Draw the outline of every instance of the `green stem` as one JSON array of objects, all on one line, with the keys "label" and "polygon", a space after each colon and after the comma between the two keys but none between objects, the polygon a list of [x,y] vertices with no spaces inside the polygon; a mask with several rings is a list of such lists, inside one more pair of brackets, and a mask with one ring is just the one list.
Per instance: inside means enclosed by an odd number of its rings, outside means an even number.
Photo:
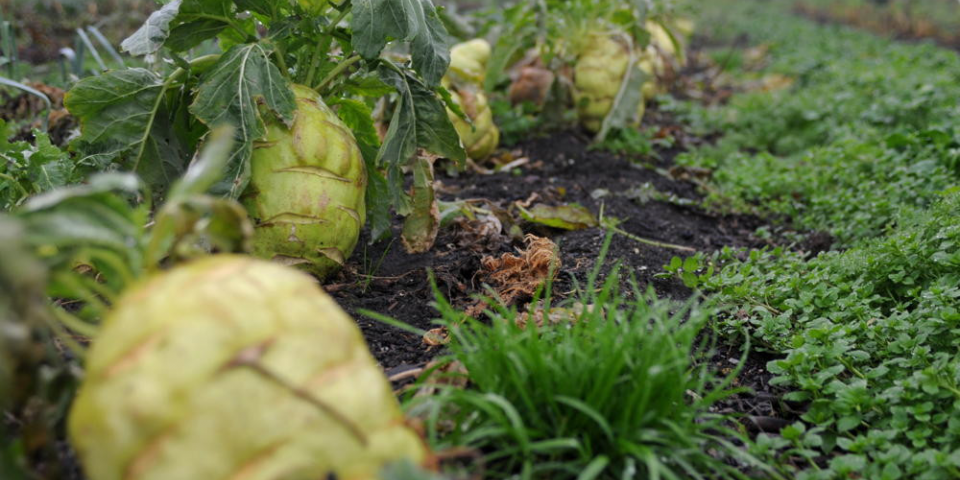
[{"label": "green stem", "polygon": [[310,85],[313,83],[317,69],[319,66],[321,56],[327,53],[332,42],[332,37],[325,35],[320,41],[314,51],[311,58],[309,71],[303,83],[306,85]]},{"label": "green stem", "polygon": [[664,248],[690,252],[697,252],[695,248],[672,244],[661,242],[640,237],[625,231],[617,227],[610,226],[609,228],[615,232],[620,234],[632,240],[645,244],[661,248]]},{"label": "green stem", "polygon": [[351,66],[361,60],[360,55],[354,55],[340,62],[317,86],[314,90],[321,91],[338,76]]},{"label": "green stem", "polygon": [[277,60],[277,65],[282,74],[285,78],[289,78],[289,70],[285,58],[285,54],[284,50],[280,44],[274,44],[275,50],[275,56]]},{"label": "green stem", "polygon": [[345,0],[342,4],[334,7],[339,11],[338,16],[327,25],[321,33],[322,37],[312,55],[308,74],[304,82],[305,85],[312,85],[315,77],[316,70],[319,65],[321,56],[326,54],[329,50],[332,40],[332,35],[337,26],[346,16],[350,11],[349,7],[352,0]]},{"label": "green stem", "polygon": [[858,377],[865,380],[867,377],[845,359],[839,357],[839,360],[844,366]]},{"label": "green stem", "polygon": [[960,389],[951,385],[950,385],[943,381],[940,382],[941,387],[942,387],[951,392],[959,399],[960,399]]}]

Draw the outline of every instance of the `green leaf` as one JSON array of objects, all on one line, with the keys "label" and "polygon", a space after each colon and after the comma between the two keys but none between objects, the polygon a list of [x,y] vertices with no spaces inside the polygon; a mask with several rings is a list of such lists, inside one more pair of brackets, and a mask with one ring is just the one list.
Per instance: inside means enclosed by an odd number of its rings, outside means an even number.
[{"label": "green leaf", "polygon": [[397,90],[400,96],[378,159],[378,163],[386,162],[391,163],[404,162],[412,156],[418,146],[432,153],[460,162],[465,160],[466,155],[460,144],[459,136],[449,119],[443,104],[435,92],[418,79],[407,73],[402,74],[388,67],[382,66],[377,70],[383,80]]},{"label": "green leaf", "polygon": [[681,257],[675,256],[670,259],[672,260],[671,261],[669,267],[672,271],[678,271],[682,268],[683,264],[683,260]]},{"label": "green leaf", "polygon": [[391,235],[391,222],[390,207],[392,202],[391,189],[386,177],[376,167],[374,162],[375,158],[364,156],[368,179],[368,185],[365,194],[368,221],[370,225],[370,244],[382,240]]},{"label": "green leaf", "polygon": [[203,194],[219,180],[228,162],[234,140],[234,128],[230,126],[221,126],[211,132],[197,158],[190,166],[185,174],[172,188],[167,198],[168,203],[192,195]]},{"label": "green leaf", "polygon": [[375,76],[366,76],[349,82],[344,85],[344,90],[352,95],[374,98],[379,98],[394,92],[394,89]]},{"label": "green leaf", "polygon": [[355,0],[353,5],[351,25],[353,33],[353,46],[366,60],[375,60],[390,39],[405,40],[416,36],[419,32],[423,22],[423,14],[421,0]]},{"label": "green leaf", "polygon": [[27,171],[36,191],[43,192],[72,183],[75,179],[74,174],[75,168],[68,154],[52,144],[47,134],[38,130],[34,130],[35,145],[31,150],[27,165]]},{"label": "green leaf", "polygon": [[71,253],[82,249],[96,248],[110,251],[119,256],[134,270],[139,266],[138,248],[142,237],[143,217],[137,213],[119,193],[134,197],[140,193],[141,184],[134,174],[112,174],[94,175],[87,184],[53,191],[31,199],[17,215],[24,221],[27,242],[56,260],[53,265],[65,269],[73,269]]},{"label": "green leaf", "polygon": [[439,17],[431,0],[355,0],[353,6],[351,26],[353,33],[353,46],[362,57],[369,61],[375,60],[388,42],[392,40],[412,42],[411,53],[414,69],[432,86],[437,85],[449,66],[449,42],[445,27]]},{"label": "green leaf", "polygon": [[239,10],[245,11],[249,11],[262,14],[263,15],[269,15],[271,14],[275,4],[275,0],[233,0]]},{"label": "green leaf", "polygon": [[172,29],[164,45],[176,52],[182,52],[197,46],[207,40],[214,38],[226,29],[229,24],[216,20],[203,19],[181,24]]},{"label": "green leaf", "polygon": [[356,99],[331,97],[327,99],[327,104],[332,107],[336,106],[338,117],[352,130],[357,141],[362,145],[368,145],[378,149],[380,143],[379,137],[373,119],[373,113],[371,108],[365,103]]},{"label": "green leaf", "polygon": [[215,188],[213,192],[227,194],[235,198],[241,194],[249,180],[249,159],[252,153],[252,143],[265,135],[266,129],[261,113],[261,105],[289,126],[293,123],[296,107],[294,95],[287,81],[271,61],[269,52],[261,44],[237,45],[227,51],[212,68],[201,77],[201,83],[198,87],[196,98],[189,111],[210,128],[224,124],[235,126],[237,144],[229,160],[224,180]]},{"label": "green leaf", "polygon": [[[345,98],[328,97],[327,101],[329,106],[336,106],[338,116],[353,132],[363,156],[367,173],[368,181],[365,197],[367,216],[371,231],[371,243],[381,240],[390,234],[391,221],[390,208],[392,202],[390,184],[378,168],[376,163],[380,142],[376,127],[373,122],[372,111],[368,105],[355,99]],[[394,90],[388,86],[384,85],[390,92]]]},{"label": "green leaf", "polygon": [[411,92],[406,80],[406,76],[386,67],[379,67],[378,72],[386,83],[393,85],[399,94],[393,114],[377,158],[377,165],[394,165],[404,163],[413,156],[416,150],[417,131],[416,118],[416,111]]},{"label": "green leaf", "polygon": [[448,69],[450,61],[450,44],[448,34],[433,5],[431,0],[421,0],[425,18],[425,23],[421,31],[412,41],[411,52],[413,67],[424,79],[428,85],[434,86],[438,85]]},{"label": "green leaf", "polygon": [[164,97],[167,88],[160,77],[145,69],[136,68],[110,72],[81,80],[66,95],[65,104],[69,111],[80,120],[82,134],[74,145],[80,156],[79,163],[107,164],[115,163],[127,170],[135,172],[147,183],[161,190],[181,174],[189,157],[175,133]]},{"label": "green leaf", "polygon": [[184,0],[174,21],[176,25],[172,28],[164,45],[175,51],[184,51],[194,47],[207,40],[215,37],[230,26],[229,22],[234,21],[233,2],[229,0]]},{"label": "green leaf", "polygon": [[579,230],[597,226],[598,222],[592,213],[583,206],[575,204],[556,207],[540,204],[528,209],[520,207],[521,216],[527,221],[544,225],[554,228],[558,228],[568,230]]},{"label": "green leaf", "polygon": [[204,255],[211,251],[249,253],[253,231],[253,226],[244,208],[234,200],[204,195],[207,189],[219,179],[230,154],[234,135],[233,128],[225,126],[211,132],[196,161],[192,163],[183,179],[174,186],[170,195],[155,217],[155,224],[151,232],[145,255],[145,263],[150,269],[160,264],[161,260],[168,257],[179,259]]}]

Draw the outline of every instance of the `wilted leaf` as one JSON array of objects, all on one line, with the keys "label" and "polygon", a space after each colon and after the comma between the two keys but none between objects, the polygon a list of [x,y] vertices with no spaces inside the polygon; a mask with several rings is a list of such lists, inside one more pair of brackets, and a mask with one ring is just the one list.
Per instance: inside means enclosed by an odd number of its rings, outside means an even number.
[{"label": "wilted leaf", "polygon": [[434,244],[440,227],[440,216],[434,188],[434,174],[432,161],[428,158],[418,158],[414,166],[414,180],[412,200],[412,211],[405,220],[402,232],[402,239],[404,246],[408,253],[422,253],[428,251]]},{"label": "wilted leaf", "polygon": [[[528,247],[516,255],[509,253],[502,255],[498,258],[486,256],[481,259],[481,274],[484,281],[490,283],[495,289],[501,302],[507,306],[514,304],[517,300],[530,297],[549,280],[555,279],[561,266],[561,261],[556,244],[549,239],[527,234],[524,240]],[[478,316],[485,306],[485,302],[480,302],[465,311],[469,316]]]},{"label": "wilted leaf", "polygon": [[170,24],[178,14],[181,4],[181,0],[174,0],[151,14],[145,23],[134,33],[121,43],[121,50],[136,56],[152,55],[162,47],[170,32]]},{"label": "wilted leaf", "polygon": [[638,107],[643,100],[642,88],[647,79],[647,74],[638,66],[636,54],[632,54],[627,71],[610,111],[604,119],[601,129],[597,136],[597,141],[603,141],[609,132],[613,130],[626,128],[632,123],[636,121]]},{"label": "wilted leaf", "polygon": [[530,210],[520,207],[521,216],[528,221],[548,226],[554,228],[558,228],[568,230],[579,230],[597,226],[598,223],[595,217],[583,206],[574,204],[570,205],[556,207],[539,204],[529,209]]}]

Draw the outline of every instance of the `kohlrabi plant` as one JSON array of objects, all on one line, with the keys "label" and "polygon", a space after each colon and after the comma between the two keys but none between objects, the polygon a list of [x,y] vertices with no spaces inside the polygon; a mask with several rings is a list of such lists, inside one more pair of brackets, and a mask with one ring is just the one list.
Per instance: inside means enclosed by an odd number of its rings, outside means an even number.
[{"label": "kohlrabi plant", "polygon": [[[374,478],[386,463],[403,460],[422,465],[430,455],[417,433],[406,424],[390,385],[370,353],[355,322],[307,275],[291,267],[232,253],[248,251],[253,229],[241,205],[233,200],[204,194],[220,175],[232,148],[231,133],[213,132],[203,152],[181,179],[173,184],[152,218],[148,204],[136,200],[150,197],[134,175],[116,173],[94,176],[85,184],[36,196],[9,217],[0,217],[0,286],[0,381],[40,370],[47,336],[55,336],[73,351],[71,356],[51,355],[46,373],[65,361],[77,370],[70,358],[83,358],[84,376],[75,400],[72,386],[53,399],[39,380],[1,383],[3,407],[24,419],[39,406],[56,421],[68,407],[67,431],[89,480],[197,478]],[[6,434],[0,447],[8,451]]]},{"label": "kohlrabi plant", "polygon": [[449,73],[443,80],[444,87],[451,90],[451,95],[467,118],[462,118],[458,113],[448,108],[448,114],[460,136],[469,157],[476,160],[482,160],[491,154],[499,144],[500,132],[493,119],[493,113],[483,86],[491,51],[490,43],[483,39],[475,39],[456,45],[451,50],[451,63]]},{"label": "kohlrabi plant", "polygon": [[[223,123],[235,126],[236,144],[213,192],[242,200],[255,223],[254,249],[260,256],[296,265],[321,277],[333,271],[351,254],[362,226],[369,216],[374,240],[388,234],[390,207],[406,217],[416,209],[429,211],[432,204],[412,201],[403,187],[404,171],[413,168],[416,186],[423,186],[432,175],[421,174],[420,151],[460,161],[466,157],[444,104],[454,105],[440,84],[450,61],[446,31],[431,0],[343,0],[338,3],[321,0],[173,0],[154,13],[140,30],[123,42],[122,48],[131,55],[144,56],[155,68],[117,70],[79,82],[67,95],[66,105],[81,121],[82,134],[73,146],[83,163],[134,171],[159,193],[182,173],[211,128]],[[372,111],[378,104],[390,106],[389,124],[380,138]]]},{"label": "kohlrabi plant", "polygon": [[581,124],[601,141],[613,130],[637,127],[645,112],[645,102],[664,89],[660,83],[669,63],[681,63],[683,56],[683,37],[693,27],[690,22],[679,17],[679,8],[670,1],[633,0],[629,1],[548,0],[544,2],[525,2],[493,15],[493,24],[481,29],[498,38],[492,51],[486,88],[490,92],[506,81],[506,74],[498,73],[519,62],[527,66],[514,69],[512,92],[522,94],[513,100],[537,99],[539,103],[564,103],[572,99]]}]

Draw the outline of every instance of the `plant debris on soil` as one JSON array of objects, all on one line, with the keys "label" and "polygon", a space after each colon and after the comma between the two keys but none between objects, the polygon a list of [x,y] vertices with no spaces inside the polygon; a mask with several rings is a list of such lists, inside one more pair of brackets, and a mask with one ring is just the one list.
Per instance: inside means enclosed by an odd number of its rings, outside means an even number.
[{"label": "plant debris on soil", "polygon": [[[670,175],[673,158],[684,146],[658,152],[661,158],[653,166],[589,147],[589,139],[572,130],[527,140],[514,149],[531,162],[520,174],[512,171],[483,175],[465,174],[455,178],[442,178],[445,201],[482,198],[503,207],[536,194],[554,204],[579,203],[594,213],[620,219],[619,228],[634,236],[709,253],[727,247],[758,248],[772,244],[756,236],[755,231],[769,223],[755,216],[718,214],[698,206],[701,197],[691,176]],[[435,297],[430,282],[431,272],[441,293],[457,307],[467,310],[477,306],[476,295],[489,295],[483,284],[484,274],[483,259],[517,254],[527,248],[522,239],[462,246],[465,221],[441,230],[436,246],[427,253],[408,255],[396,240],[362,245],[340,277],[326,286],[339,304],[358,320],[371,351],[389,375],[422,367],[442,351],[442,346],[430,345],[420,336],[363,316],[359,310],[377,311],[424,331],[433,329],[438,313],[432,306]],[[718,405],[722,411],[741,413],[746,429],[757,432],[774,431],[799,413],[787,411],[777,401],[783,390],[770,386],[766,363],[774,357],[752,350],[741,365],[741,345],[719,345],[712,361],[717,372],[725,375],[741,367],[735,386],[748,387],[752,392],[738,394]],[[652,287],[659,296],[685,300],[694,293],[678,279],[656,277],[674,256],[689,256],[692,252],[654,246],[614,233],[601,277],[617,262],[622,262],[621,276],[635,278],[640,288]],[[575,284],[584,285],[608,232],[602,227],[566,231],[527,224],[524,229],[554,241],[559,249],[561,267],[553,291],[555,299],[573,295]],[[645,185],[647,189],[690,202],[671,202],[639,197],[634,192]],[[796,248],[817,250],[822,248],[816,241],[803,243]],[[393,226],[398,236],[400,224]]]},{"label": "plant debris on soil", "polygon": [[[632,235],[709,253],[727,246],[755,248],[770,244],[753,233],[766,222],[754,216],[718,214],[697,206],[700,197],[693,182],[661,173],[655,166],[631,161],[607,152],[588,149],[589,141],[577,132],[567,131],[525,141],[515,149],[532,161],[519,175],[513,171],[440,179],[447,193],[441,195],[441,201],[482,198],[504,207],[537,194],[544,202],[555,204],[580,204],[596,215],[620,220],[618,228]],[[519,252],[524,243],[508,240],[493,250],[462,248],[457,243],[463,227],[456,226],[442,230],[433,251],[412,255],[403,251],[398,242],[385,241],[360,247],[340,278],[327,287],[345,309],[358,318],[375,356],[388,369],[404,364],[425,362],[439,352],[423,345],[420,337],[358,315],[360,309],[379,312],[426,331],[437,314],[431,305],[434,299],[428,272],[433,272],[439,289],[454,305],[465,309],[475,303],[473,296],[487,294],[482,285],[481,258]],[[634,277],[641,288],[652,286],[660,296],[687,299],[692,292],[678,280],[655,277],[673,256],[693,253],[644,244],[622,234],[614,234],[604,270],[621,260],[625,275]],[[576,281],[582,284],[594,266],[607,231],[601,227],[570,231],[525,224],[530,233],[550,239],[558,245],[562,267],[554,287],[554,295],[559,298],[571,295]],[[691,202],[674,202],[645,198],[635,192],[639,189],[671,195]],[[675,152],[661,152],[660,165],[668,165]]]}]

